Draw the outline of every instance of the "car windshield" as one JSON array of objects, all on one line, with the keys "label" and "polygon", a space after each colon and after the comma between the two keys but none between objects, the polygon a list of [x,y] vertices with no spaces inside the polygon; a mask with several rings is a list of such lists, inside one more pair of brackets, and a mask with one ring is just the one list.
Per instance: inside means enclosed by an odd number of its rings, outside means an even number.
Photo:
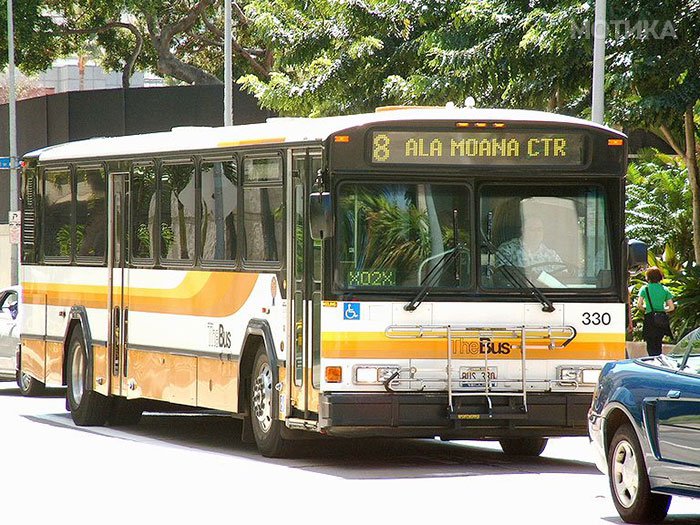
[{"label": "car windshield", "polygon": [[[462,247],[469,245],[470,190],[464,185],[423,183],[363,183],[344,183],[339,189],[336,280],[341,287],[347,289],[415,289],[424,284],[428,273],[443,261],[449,260],[436,272],[434,286],[443,289],[463,289],[470,284],[469,255]],[[454,250],[458,247],[458,256],[447,258]]]},{"label": "car windshield", "polygon": [[681,339],[667,355],[671,359],[676,362],[678,367],[683,367],[683,371],[688,371],[696,374],[700,374],[700,328],[696,328]]},{"label": "car windshield", "polygon": [[607,224],[605,195],[601,187],[578,187],[556,186],[546,187],[488,185],[483,188],[480,197],[480,225],[482,234],[488,242],[481,243],[481,278],[483,288],[509,288],[523,286],[520,282],[511,278],[510,267],[524,273],[536,286],[544,288],[608,288],[612,286],[612,273]]}]

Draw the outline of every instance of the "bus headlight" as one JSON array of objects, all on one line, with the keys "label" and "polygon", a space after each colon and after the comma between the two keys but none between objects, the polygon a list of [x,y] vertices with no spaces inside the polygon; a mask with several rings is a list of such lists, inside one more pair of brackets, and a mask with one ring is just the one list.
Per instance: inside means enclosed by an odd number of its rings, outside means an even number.
[{"label": "bus headlight", "polygon": [[367,365],[359,365],[354,368],[354,384],[382,384],[400,369],[400,367],[395,365],[381,365],[377,366]]}]

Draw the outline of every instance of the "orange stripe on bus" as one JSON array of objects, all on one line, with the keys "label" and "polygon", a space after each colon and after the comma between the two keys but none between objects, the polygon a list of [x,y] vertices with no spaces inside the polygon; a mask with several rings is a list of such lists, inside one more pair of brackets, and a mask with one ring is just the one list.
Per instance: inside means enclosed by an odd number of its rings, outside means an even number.
[{"label": "orange stripe on bus", "polygon": [[[168,313],[184,315],[223,317],[231,315],[238,311],[248,299],[258,279],[258,275],[249,273],[203,272],[193,272],[188,274],[178,286],[171,288],[141,288],[133,287],[125,289],[128,299],[129,309],[133,312]],[[101,286],[25,282],[23,286],[23,300],[25,304],[48,304],[54,306],[64,306],[81,305],[87,308],[106,308],[108,300],[108,286]],[[121,289],[115,287],[115,293],[120,293]]]},{"label": "orange stripe on bus", "polygon": [[[447,339],[390,339],[379,333],[323,333],[322,338],[322,354],[324,358],[387,359],[445,359],[447,355]],[[547,346],[547,340],[528,341],[527,358],[540,360],[551,359],[588,359],[615,360],[624,358],[626,345],[624,334],[580,334],[564,348],[552,350],[546,348],[536,349],[531,346]],[[478,339],[458,339],[453,342],[452,358],[457,359],[484,359],[485,355],[481,353]],[[499,343],[507,342],[513,346],[507,354],[499,353],[489,353],[489,360],[498,359],[520,359],[521,355],[519,349],[514,347],[520,342],[517,340],[493,340],[496,350]]]}]

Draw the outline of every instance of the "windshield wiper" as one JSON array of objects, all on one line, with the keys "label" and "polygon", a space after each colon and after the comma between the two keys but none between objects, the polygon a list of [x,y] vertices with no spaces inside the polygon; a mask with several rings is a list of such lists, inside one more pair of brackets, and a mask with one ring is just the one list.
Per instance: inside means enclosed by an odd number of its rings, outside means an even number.
[{"label": "windshield wiper", "polygon": [[516,266],[503,254],[502,254],[484,234],[480,229],[481,237],[487,247],[501,263],[505,263],[500,268],[505,274],[511,282],[520,288],[524,288],[523,282],[527,284],[531,291],[533,296],[542,304],[542,311],[547,312],[553,312],[555,309],[553,304],[537,286],[528,278],[523,270]]},{"label": "windshield wiper", "polygon": [[429,292],[434,286],[436,281],[441,277],[448,264],[457,257],[463,246],[458,245],[451,250],[444,252],[435,264],[426,275],[423,281],[425,283],[412,299],[411,301],[404,306],[404,310],[409,311],[414,311],[422,302]]}]

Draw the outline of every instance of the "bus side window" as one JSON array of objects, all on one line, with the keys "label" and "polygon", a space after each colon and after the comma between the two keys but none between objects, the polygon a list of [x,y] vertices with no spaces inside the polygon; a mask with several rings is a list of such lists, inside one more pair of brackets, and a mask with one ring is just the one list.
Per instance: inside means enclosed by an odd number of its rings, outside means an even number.
[{"label": "bus side window", "polygon": [[245,249],[245,257],[247,261],[268,262],[280,262],[284,247],[284,223],[285,217],[284,208],[282,178],[282,159],[278,156],[272,157],[247,157],[244,161],[244,181],[243,190]]},{"label": "bus side window", "polygon": [[130,193],[131,227],[130,237],[131,241],[131,251],[130,256],[132,260],[141,259],[153,260],[154,254],[154,226],[158,223],[156,215],[156,170],[152,162],[133,166],[131,177]]},{"label": "bus side window", "polygon": [[186,261],[194,259],[195,222],[195,172],[194,165],[191,161],[184,163],[164,164],[161,168],[161,192],[160,196],[161,210],[160,219],[161,231],[160,250],[162,259]]},{"label": "bus side window", "polygon": [[201,259],[219,261],[234,261],[237,254],[237,228],[236,223],[238,202],[237,189],[237,165],[235,159],[226,161],[212,161],[204,160],[201,165],[201,213],[200,222],[202,245]]},{"label": "bus side window", "polygon": [[72,193],[71,173],[69,168],[46,170],[45,175],[44,198],[44,206],[42,223],[44,227],[43,244],[44,256],[49,257],[70,257],[72,250]]},{"label": "bus side window", "polygon": [[107,215],[106,202],[106,186],[104,169],[98,168],[80,168],[76,168],[76,250],[78,256],[97,257],[103,260],[106,252]]}]

